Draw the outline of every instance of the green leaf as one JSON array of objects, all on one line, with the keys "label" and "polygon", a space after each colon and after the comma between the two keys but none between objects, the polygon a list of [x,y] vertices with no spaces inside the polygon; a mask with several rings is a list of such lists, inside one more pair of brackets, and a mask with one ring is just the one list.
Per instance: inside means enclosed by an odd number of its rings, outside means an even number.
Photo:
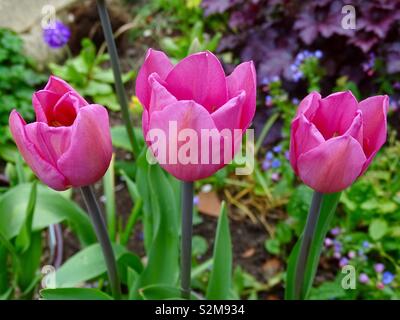
[{"label": "green leaf", "polygon": [[[130,152],[132,152],[132,148],[125,127],[121,125],[118,125],[111,128],[112,142],[114,147],[120,148]],[[138,140],[138,144],[143,147],[144,143],[143,134],[142,134],[140,129],[136,128],[134,128],[135,134]]]},{"label": "green leaf", "polygon": [[388,231],[388,225],[386,221],[382,219],[374,219],[371,223],[369,227],[369,234],[373,240],[378,240],[382,238]]},{"label": "green leaf", "polygon": [[205,254],[207,252],[208,246],[206,239],[203,237],[198,235],[194,235],[192,239],[192,256],[195,257],[201,256]]},{"label": "green leaf", "polygon": [[32,291],[40,279],[37,275],[37,272],[40,266],[40,261],[42,253],[42,241],[41,232],[36,232],[31,234],[30,244],[28,249],[21,254],[18,255],[18,261],[14,261],[17,263],[17,274],[18,284],[20,288],[26,296],[27,299],[33,298],[31,296]]},{"label": "green leaf", "polygon": [[276,225],[275,236],[279,241],[280,243],[285,244],[290,242],[292,238],[292,232],[289,225],[287,223],[283,222],[280,222]]},{"label": "green leaf", "polygon": [[115,155],[113,155],[111,162],[107,171],[103,178],[104,193],[106,201],[105,200],[106,217],[108,233],[113,242],[116,238],[116,213],[115,190],[115,176],[114,165]]},{"label": "green leaf", "polygon": [[108,94],[100,94],[100,93],[93,96],[93,100],[98,104],[102,105],[108,108],[109,110],[114,111],[116,112],[121,110],[120,107],[119,103],[115,95],[110,93]]},{"label": "green leaf", "polygon": [[268,252],[272,254],[277,255],[280,253],[280,242],[278,239],[274,238],[272,239],[267,239],[265,242],[265,248]]},{"label": "green leaf", "polygon": [[[329,229],[339,201],[341,193],[328,194],[324,194],[322,201],[320,215],[316,227],[314,238],[311,243],[310,253],[306,263],[304,284],[301,293],[301,299],[307,299],[309,293],[312,286],[317,269],[324,239]],[[300,237],[289,256],[286,282],[285,299],[290,300],[295,299],[295,293],[294,289],[296,268],[301,240]]]},{"label": "green leaf", "polygon": [[[96,243],[80,251],[67,260],[56,272],[56,287],[71,287],[103,275],[107,270],[100,244]],[[113,247],[115,256],[118,263],[119,263],[121,258],[127,253],[127,249],[120,245],[114,244]]]},{"label": "green leaf", "polygon": [[55,289],[44,289],[40,291],[40,294],[44,300],[113,300],[113,298],[105,293],[97,289],[81,288],[59,288]]},{"label": "green leaf", "polygon": [[14,144],[9,143],[5,144],[0,144],[0,157],[8,162],[14,162],[16,158],[18,151]]},{"label": "green leaf", "polygon": [[[180,297],[181,293],[179,288],[171,286],[165,285],[150,285],[139,290],[140,294],[144,300],[161,300],[172,299],[178,297]],[[198,300],[198,297],[192,293],[191,294],[191,300]]]},{"label": "green leaf", "polygon": [[[33,218],[32,231],[42,230],[52,224],[56,224],[68,219],[72,229],[76,232],[83,245],[87,245],[95,242],[96,238],[89,219],[86,213],[72,201],[66,198],[59,193],[39,184],[38,186],[35,213]],[[20,231],[26,218],[26,210],[29,200],[26,196],[30,191],[32,187],[32,183],[25,183],[12,188],[7,192],[0,196],[0,231],[6,239],[10,239],[16,236]]]},{"label": "green leaf", "polygon": [[151,206],[154,217],[153,221],[155,229],[154,237],[152,241],[148,258],[148,263],[137,284],[137,290],[144,287],[154,284],[159,284],[174,285],[178,279],[179,267],[179,239],[177,223],[178,217],[177,204],[173,201],[174,197],[170,183],[162,169],[157,165],[148,165],[148,183],[150,191]]},{"label": "green leaf", "polygon": [[312,288],[310,294],[310,300],[330,300],[335,299],[342,298],[346,296],[346,294],[345,290],[341,287],[340,282],[336,281],[337,282],[329,282],[329,281],[322,284],[317,288]]},{"label": "green leaf", "polygon": [[29,200],[26,211],[26,217],[21,229],[16,239],[15,245],[17,252],[22,253],[28,249],[30,245],[30,241],[32,230],[32,223],[35,210],[37,194],[37,183],[36,181],[32,184],[32,188],[30,193]]},{"label": "green leaf", "polygon": [[226,205],[223,201],[221,208],[217,229],[214,247],[213,258],[214,261],[206,294],[207,299],[217,300],[228,299],[230,291],[232,287],[232,248],[228,217],[227,214]]}]

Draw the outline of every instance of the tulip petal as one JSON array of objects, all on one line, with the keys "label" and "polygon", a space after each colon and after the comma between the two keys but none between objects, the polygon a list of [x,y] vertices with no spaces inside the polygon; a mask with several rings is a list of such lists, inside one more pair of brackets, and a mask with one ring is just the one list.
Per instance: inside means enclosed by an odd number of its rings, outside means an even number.
[{"label": "tulip petal", "polygon": [[215,55],[208,51],[190,55],[179,62],[171,71],[165,80],[167,84],[166,87],[170,93],[174,95],[179,100],[193,100],[207,109],[210,113],[222,106],[227,100],[227,86],[224,71],[221,64]]},{"label": "tulip petal", "polygon": [[61,97],[59,94],[46,90],[39,90],[33,94],[32,101],[34,108],[36,116],[36,121],[48,123],[48,119],[51,119],[51,116],[53,107]]},{"label": "tulip petal", "polygon": [[304,114],[307,119],[312,119],[313,116],[315,112],[318,108],[319,106],[319,102],[321,99],[321,95],[317,92],[314,91],[307,95],[300,103],[297,110],[296,117],[297,118],[300,114]]},{"label": "tulip petal", "polygon": [[58,191],[62,191],[69,188],[69,182],[57,169],[41,156],[39,151],[33,143],[28,138],[25,129],[26,123],[15,109],[10,115],[9,124],[11,133],[22,156],[27,163],[40,180],[50,187]]},{"label": "tulip petal", "polygon": [[157,73],[163,81],[167,77],[168,73],[172,70],[173,66],[171,62],[167,56],[163,52],[151,49],[150,48],[147,52],[144,63],[140,69],[136,81],[136,94],[143,107],[148,109],[149,107],[151,96],[151,88],[149,84],[149,76],[153,73]]},{"label": "tulip petal", "polygon": [[149,76],[149,83],[151,87],[151,96],[149,108],[149,114],[150,114],[156,111],[160,111],[168,105],[173,103],[177,101],[177,99],[165,88],[163,84],[161,84],[162,81],[156,73]]},{"label": "tulip petal", "polygon": [[348,130],[343,134],[345,135],[349,135],[351,136],[358,141],[362,148],[363,146],[363,120],[362,113],[359,109],[356,114],[356,117],[354,118],[352,123]]},{"label": "tulip petal", "polygon": [[61,157],[58,161],[58,168],[68,179],[72,186],[86,186],[94,183],[101,179],[109,166],[112,155],[112,148],[108,114],[106,109],[103,106],[94,104],[81,108],[71,129],[71,143],[69,148]]},{"label": "tulip petal", "polygon": [[234,70],[226,79],[227,84],[228,88],[229,98],[235,97],[243,89],[246,93],[246,99],[243,106],[243,110],[241,118],[240,129],[247,129],[254,116],[256,107],[256,73],[253,62],[251,61],[249,62],[245,62],[237,66]]},{"label": "tulip petal", "polygon": [[326,139],[332,138],[333,136],[342,135],[348,130],[356,114],[358,107],[357,101],[350,91],[340,92],[332,94],[325,98],[320,100],[319,108],[316,111],[312,121],[325,138]]},{"label": "tulip petal", "polygon": [[64,152],[69,148],[71,140],[71,127],[53,127],[49,126],[45,123],[41,122],[35,122],[25,126],[25,130],[27,138],[34,144],[41,157],[51,164],[53,166],[57,169],[57,162]]},{"label": "tulip petal", "polygon": [[53,92],[54,93],[59,95],[60,97],[64,95],[65,93],[70,92],[74,92],[79,101],[79,105],[82,106],[88,105],[87,101],[82,97],[80,96],[76,90],[65,81],[60,78],[56,77],[52,75],[51,77],[50,75],[48,82],[45,87],[44,90]]},{"label": "tulip petal", "polygon": [[226,128],[233,130],[233,129],[237,129],[241,128],[240,125],[241,117],[243,110],[243,106],[246,99],[246,93],[242,90],[237,96],[232,98],[217,110],[211,114],[211,118],[212,118],[216,126],[220,131]]},{"label": "tulip petal", "polygon": [[360,144],[352,137],[348,135],[330,139],[300,156],[297,161],[299,176],[303,182],[315,190],[324,193],[331,193],[338,192],[347,188],[356,180],[360,173],[366,160],[363,150]]},{"label": "tulip petal", "polygon": [[315,126],[315,125],[308,120],[302,112],[292,123],[291,130],[290,151],[289,155],[290,157],[290,162],[296,174],[298,174],[297,161],[300,155],[301,155],[318,146],[325,141],[324,137],[322,135]]},{"label": "tulip petal", "polygon": [[387,131],[387,120],[386,120],[388,108],[389,100],[387,96],[375,96],[366,99],[360,102],[359,107],[362,113],[363,121],[363,147],[368,160],[367,161],[364,167],[363,172],[365,171],[375,155],[386,141]]},{"label": "tulip petal", "polygon": [[[182,100],[172,104],[166,107],[161,111],[153,113],[151,116],[149,126],[149,135],[146,140],[162,167],[177,178],[186,181],[193,181],[208,177],[224,166],[223,162],[212,164],[210,159],[213,152],[222,153],[221,145],[215,152],[215,144],[213,149],[210,149],[212,140],[208,145],[209,156],[205,164],[202,164],[201,156],[204,151],[201,144],[201,130],[213,130],[217,135],[217,139],[221,139],[219,133],[209,113],[200,105],[193,101]],[[188,143],[193,147],[194,153],[189,155],[198,163],[189,163],[183,164],[179,155],[179,151],[182,145]],[[150,134],[156,134],[157,138],[160,132],[164,134],[166,139],[165,143],[158,147],[166,147],[162,150],[154,150],[154,142],[150,141]],[[192,140],[182,141],[177,141],[177,137],[183,129],[189,129],[197,137],[196,141]],[[174,133],[173,126],[176,126],[176,133]]]}]

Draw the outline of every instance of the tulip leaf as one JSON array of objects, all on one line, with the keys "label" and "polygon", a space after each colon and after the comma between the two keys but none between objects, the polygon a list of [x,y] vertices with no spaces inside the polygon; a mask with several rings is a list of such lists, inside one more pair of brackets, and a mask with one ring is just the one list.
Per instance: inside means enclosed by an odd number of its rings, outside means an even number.
[{"label": "tulip leaf", "polygon": [[232,247],[229,226],[229,222],[227,214],[226,204],[223,201],[221,208],[217,229],[214,247],[213,258],[213,267],[211,273],[206,295],[207,299],[219,300],[228,299],[232,285]]},{"label": "tulip leaf", "polygon": [[[317,269],[322,248],[323,242],[328,231],[336,210],[340,197],[341,193],[328,194],[324,194],[323,196],[319,218],[317,223],[314,237],[311,242],[312,243],[306,265],[305,272],[305,276],[300,298],[303,299],[307,299],[312,286]],[[290,300],[295,299],[295,279],[296,267],[300,249],[301,237],[300,237],[293,249],[289,257],[286,282],[285,299]]]},{"label": "tulip leaf", "polygon": [[105,198],[105,206],[107,226],[109,235],[112,240],[115,240],[116,236],[116,211],[115,188],[115,172],[114,168],[115,158],[115,154],[114,154],[111,161],[110,165],[106,173],[103,178],[103,182]]},{"label": "tulip leaf", "polygon": [[0,300],[3,300],[7,298],[2,299],[1,296],[7,294],[9,286],[8,279],[8,250],[0,243]]},{"label": "tulip leaf", "polygon": [[[157,285],[151,285],[143,288],[139,290],[141,295],[144,300],[161,300],[174,299],[180,297],[181,293],[179,288],[171,286],[165,285],[159,285],[155,284]],[[195,294],[191,293],[190,301],[191,300],[198,300],[198,298]]]},{"label": "tulip leaf", "polygon": [[97,289],[83,288],[58,288],[54,289],[44,289],[40,291],[40,294],[44,300],[113,300],[113,298],[105,293]]},{"label": "tulip leaf", "polygon": [[159,165],[148,165],[148,182],[150,189],[150,202],[153,215],[154,230],[154,235],[148,256],[148,264],[138,280],[135,290],[154,284],[176,285],[179,271],[179,238],[177,222],[177,205],[174,200],[175,199],[170,182],[165,173]]},{"label": "tulip leaf", "polygon": [[[80,251],[66,261],[57,271],[55,275],[56,277],[56,287],[72,287],[103,275],[107,270],[102,251],[100,245],[96,243]],[[114,244],[113,246],[115,257],[119,265],[123,264],[125,265],[129,264],[131,268],[136,268],[138,273],[141,273],[142,268],[139,257],[134,257],[135,260],[132,264],[132,258],[133,254],[127,251],[127,249],[120,245]],[[131,257],[124,258],[122,262],[120,261],[128,252]],[[125,259],[131,260],[129,262]]]},{"label": "tulip leaf", "polygon": [[[37,197],[35,209],[35,213],[32,224],[32,231],[42,230],[52,224],[57,224],[67,219],[71,227],[77,234],[82,244],[85,246],[96,242],[96,238],[88,216],[85,212],[72,201],[66,198],[59,193],[39,184],[37,190]],[[0,231],[6,239],[10,239],[18,235],[26,219],[26,210],[29,200],[26,196],[32,188],[32,183],[20,184],[0,196]]]},{"label": "tulip leaf", "polygon": [[30,241],[32,230],[32,223],[36,204],[37,192],[37,182],[35,181],[32,186],[26,211],[26,215],[25,220],[19,233],[16,239],[15,246],[16,244],[16,250],[21,253],[26,251],[30,245]]}]

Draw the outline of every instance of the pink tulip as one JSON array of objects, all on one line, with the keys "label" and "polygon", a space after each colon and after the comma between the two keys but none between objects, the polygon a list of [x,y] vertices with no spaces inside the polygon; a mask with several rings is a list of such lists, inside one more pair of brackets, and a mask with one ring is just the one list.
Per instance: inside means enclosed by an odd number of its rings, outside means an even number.
[{"label": "pink tulip", "polygon": [[322,100],[318,93],[314,92],[310,94],[301,101],[296,116],[292,122],[290,150],[290,161],[294,170],[304,183],[317,191],[324,193],[333,193],[343,190],[348,187],[361,175],[365,172],[374,157],[386,140],[387,128],[386,116],[388,108],[388,96],[373,96],[358,103],[350,91],[333,93]]},{"label": "pink tulip", "polygon": [[[202,52],[190,55],[174,66],[163,52],[149,49],[146,55],[144,63],[139,72],[136,83],[136,93],[144,109],[142,120],[143,131],[147,143],[150,147],[152,143],[147,137],[149,131],[155,129],[161,130],[169,136],[169,122],[176,122],[179,130],[190,128],[200,137],[202,129],[215,130],[219,132],[225,129],[231,130],[238,129],[241,133],[248,128],[254,116],[256,101],[256,75],[253,62],[245,62],[236,67],[230,76],[226,76],[219,60],[210,52]],[[223,162],[191,164],[173,163],[169,157],[165,163],[159,162],[163,168],[179,179],[186,181],[192,181],[208,177],[228,163]],[[239,147],[234,143],[231,156],[233,157]],[[202,157],[203,150],[199,150],[198,159]],[[224,151],[223,144],[219,150],[223,155]],[[166,148],[171,148],[168,143]]]},{"label": "pink tulip", "polygon": [[36,115],[36,122],[27,124],[16,110],[12,110],[9,121],[10,130],[20,152],[25,160],[39,179],[53,189],[60,191],[73,187],[87,186],[99,180],[105,173],[111,160],[112,148],[107,110],[103,106],[94,104],[89,105],[71,86],[61,79],[51,76],[44,89],[33,94],[33,104]]}]

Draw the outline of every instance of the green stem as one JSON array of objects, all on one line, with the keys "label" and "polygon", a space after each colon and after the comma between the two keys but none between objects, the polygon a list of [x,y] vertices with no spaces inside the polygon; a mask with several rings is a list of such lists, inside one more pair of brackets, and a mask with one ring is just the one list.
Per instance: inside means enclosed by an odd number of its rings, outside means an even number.
[{"label": "green stem", "polygon": [[181,249],[181,295],[183,299],[190,299],[190,286],[191,282],[192,240],[192,231],[193,209],[193,192],[194,186],[193,182],[182,182],[182,220]]},{"label": "green stem", "polygon": [[139,146],[131,122],[128,106],[128,100],[122,80],[121,71],[118,55],[109,16],[107,10],[106,5],[104,0],[97,0],[97,6],[100,18],[103,31],[107,45],[108,51],[110,55],[112,68],[114,76],[115,84],[116,91],[121,108],[126,129],[132,149],[134,156],[138,156],[140,152]]},{"label": "green stem", "polygon": [[313,195],[311,206],[309,212],[306,223],[304,232],[301,239],[300,247],[300,251],[296,265],[294,289],[295,299],[301,299],[301,294],[303,287],[304,283],[305,273],[307,262],[309,258],[310,250],[311,245],[314,238],[317,224],[320,213],[323,196],[323,194],[319,192],[315,191]]},{"label": "green stem", "polygon": [[95,232],[103,252],[104,257],[107,268],[110,285],[113,296],[117,300],[121,299],[121,291],[115,257],[111,243],[104,220],[93,190],[93,187],[89,186],[81,187],[81,192],[88,210],[88,212],[92,221]]}]

